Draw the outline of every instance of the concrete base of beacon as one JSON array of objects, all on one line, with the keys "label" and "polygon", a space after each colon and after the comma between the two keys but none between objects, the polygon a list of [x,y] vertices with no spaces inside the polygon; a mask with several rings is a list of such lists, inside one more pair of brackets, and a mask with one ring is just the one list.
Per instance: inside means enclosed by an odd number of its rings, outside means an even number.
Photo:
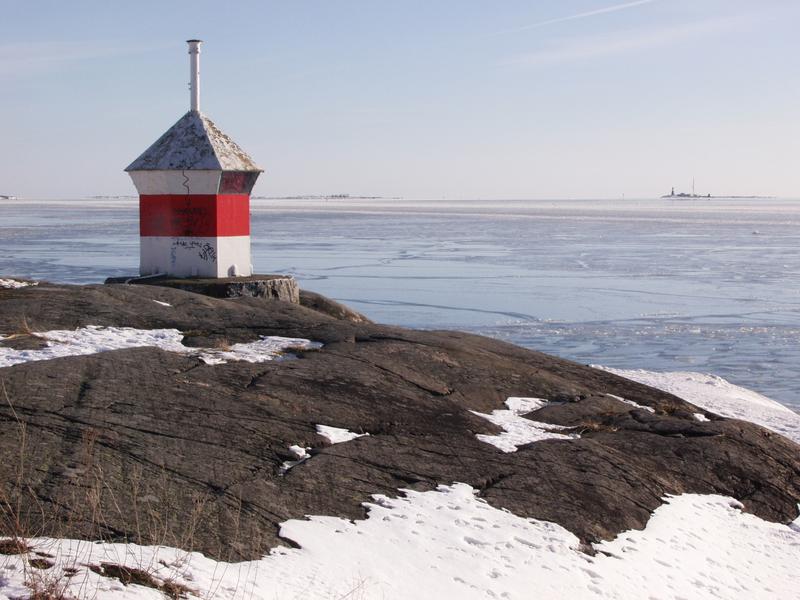
[{"label": "concrete base of beacon", "polygon": [[125,284],[152,285],[175,288],[208,296],[219,298],[252,297],[283,301],[300,304],[300,289],[295,279],[290,276],[280,275],[253,275],[245,277],[211,278],[177,278],[165,275],[160,276],[132,277],[114,277],[105,279],[105,284]]}]

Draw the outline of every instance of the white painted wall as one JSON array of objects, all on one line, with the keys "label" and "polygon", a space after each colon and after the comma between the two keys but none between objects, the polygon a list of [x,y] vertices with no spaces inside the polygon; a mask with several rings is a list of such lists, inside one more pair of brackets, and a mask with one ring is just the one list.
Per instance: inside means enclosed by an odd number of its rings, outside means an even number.
[{"label": "white painted wall", "polygon": [[249,276],[253,274],[253,268],[251,262],[250,236],[227,236],[217,238],[218,250],[218,277],[244,276]]},{"label": "white painted wall", "polygon": [[140,238],[140,275],[166,274],[178,277],[208,277],[212,278],[253,275],[250,255],[250,236],[210,237],[173,237],[147,236]]},{"label": "white painted wall", "polygon": [[222,174],[222,170],[188,170],[182,171],[154,170],[152,171],[133,171],[129,173],[137,190],[140,195],[195,194],[218,194],[220,179]]}]

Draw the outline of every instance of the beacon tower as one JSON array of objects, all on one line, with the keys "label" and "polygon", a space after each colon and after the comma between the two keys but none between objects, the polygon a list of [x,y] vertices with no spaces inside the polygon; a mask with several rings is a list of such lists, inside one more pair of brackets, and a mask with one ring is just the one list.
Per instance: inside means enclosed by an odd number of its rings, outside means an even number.
[{"label": "beacon tower", "polygon": [[125,169],[130,175],[139,194],[140,204],[140,276],[161,274],[177,277],[223,278],[252,275],[250,247],[250,193],[262,169],[231,139],[200,111],[199,76],[200,40],[188,40],[190,60],[190,110]]}]

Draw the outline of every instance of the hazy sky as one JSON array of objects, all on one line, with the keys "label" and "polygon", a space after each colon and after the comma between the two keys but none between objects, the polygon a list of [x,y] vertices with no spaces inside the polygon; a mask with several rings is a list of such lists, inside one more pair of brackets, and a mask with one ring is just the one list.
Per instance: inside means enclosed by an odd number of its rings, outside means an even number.
[{"label": "hazy sky", "polygon": [[0,194],[47,197],[136,193],[123,169],[188,109],[186,38],[202,38],[202,109],[266,169],[253,193],[264,195],[339,193],[464,198],[646,197],[689,187],[696,176],[698,192],[800,196],[800,0],[473,0],[301,0],[273,2],[79,2],[0,1]]}]

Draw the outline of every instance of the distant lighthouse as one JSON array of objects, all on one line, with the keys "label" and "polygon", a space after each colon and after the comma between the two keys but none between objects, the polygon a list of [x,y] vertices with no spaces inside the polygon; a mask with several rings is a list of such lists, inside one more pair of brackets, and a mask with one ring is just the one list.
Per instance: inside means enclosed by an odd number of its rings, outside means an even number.
[{"label": "distant lighthouse", "polygon": [[217,128],[212,121],[200,112],[199,76],[200,40],[188,40],[190,60],[190,110],[124,170],[129,173],[140,196],[140,276],[162,274],[177,277],[194,277],[215,278],[249,276],[253,273],[250,250],[250,193],[262,169],[234,142]]}]

